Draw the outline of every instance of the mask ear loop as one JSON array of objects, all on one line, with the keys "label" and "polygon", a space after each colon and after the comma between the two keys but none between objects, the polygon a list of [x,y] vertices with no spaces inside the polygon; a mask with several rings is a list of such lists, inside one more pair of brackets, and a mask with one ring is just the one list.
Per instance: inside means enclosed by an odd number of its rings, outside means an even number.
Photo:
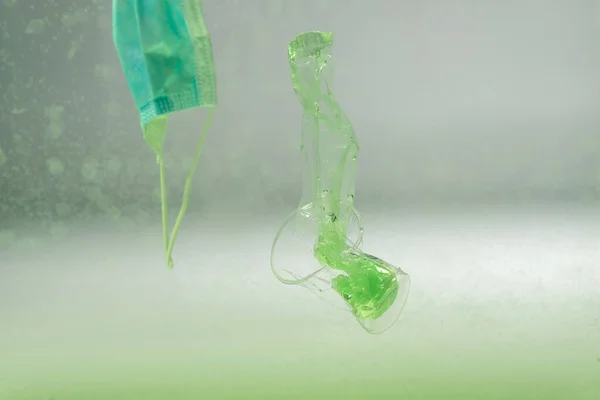
[{"label": "mask ear loop", "polygon": [[[207,135],[209,129],[211,124],[214,111],[214,107],[210,107],[202,129],[200,138],[197,147],[193,163],[188,173],[186,180],[181,207],[174,226],[170,236],[166,250],[167,263],[169,268],[173,268],[173,262],[171,256],[177,235],[188,207],[189,200],[191,193],[191,189],[195,172],[198,166],[201,155]],[[161,198],[166,201],[166,190],[164,184],[164,172],[161,172]],[[164,164],[160,169],[164,171]],[[163,214],[167,211],[163,208]],[[163,221],[166,221],[166,217],[163,217]]]},{"label": "mask ear loop", "polygon": [[209,128],[211,124],[214,111],[214,107],[210,107],[202,129],[200,138],[197,147],[193,163],[187,175],[181,206],[173,228],[169,235],[167,190],[166,179],[166,171],[162,146],[166,131],[166,126],[167,118],[164,116],[156,118],[144,127],[144,135],[146,141],[156,154],[160,172],[160,183],[162,222],[163,239],[167,265],[169,268],[173,268],[172,254],[177,235],[183,221],[189,202],[194,175],[198,165]]}]

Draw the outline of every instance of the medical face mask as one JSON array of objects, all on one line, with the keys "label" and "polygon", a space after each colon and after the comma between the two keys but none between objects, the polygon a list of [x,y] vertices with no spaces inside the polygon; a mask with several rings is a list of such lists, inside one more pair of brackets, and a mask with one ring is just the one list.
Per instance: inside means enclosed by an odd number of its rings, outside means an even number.
[{"label": "medical face mask", "polygon": [[[217,101],[216,82],[211,40],[205,25],[200,0],[113,0],[113,38],[127,82],[138,110],[144,139],[156,154],[160,172],[164,243],[168,267],[174,266],[171,256],[176,236],[188,205],[192,180]],[[194,162],[186,180],[183,201],[177,220],[170,235],[167,214],[165,166],[163,154],[163,145],[166,134],[167,118],[172,113],[198,107],[210,107],[209,112],[201,134]]]}]

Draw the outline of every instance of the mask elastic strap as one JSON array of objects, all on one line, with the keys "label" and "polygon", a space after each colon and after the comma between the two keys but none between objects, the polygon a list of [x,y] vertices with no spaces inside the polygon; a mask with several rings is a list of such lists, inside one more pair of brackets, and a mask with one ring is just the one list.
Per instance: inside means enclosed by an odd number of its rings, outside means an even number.
[{"label": "mask elastic strap", "polygon": [[162,216],[163,241],[166,254],[166,261],[169,268],[173,267],[172,253],[178,232],[183,221],[188,206],[194,175],[199,163],[200,158],[207,134],[211,124],[214,111],[214,107],[210,107],[202,129],[200,138],[197,147],[193,163],[188,173],[186,180],[181,207],[173,228],[169,236],[168,211],[166,180],[166,174],[164,158],[162,147],[166,133],[166,126],[167,118],[163,116],[156,118],[144,127],[144,138],[157,155],[157,160],[160,170],[160,185]]}]

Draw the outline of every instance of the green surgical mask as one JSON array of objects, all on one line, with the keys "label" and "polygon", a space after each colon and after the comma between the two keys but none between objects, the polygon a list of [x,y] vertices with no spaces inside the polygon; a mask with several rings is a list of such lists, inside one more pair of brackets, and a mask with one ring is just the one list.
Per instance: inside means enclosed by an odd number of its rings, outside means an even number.
[{"label": "green surgical mask", "polygon": [[[172,268],[171,254],[176,236],[186,210],[193,176],[216,103],[216,83],[211,41],[204,22],[200,0],[113,0],[113,33],[114,41],[126,78],[139,112],[144,139],[156,154],[161,174],[161,191],[163,222],[163,233],[168,266]],[[165,171],[163,153],[163,145],[166,134],[168,114],[196,107],[211,107],[198,145],[195,161],[187,178],[182,206],[173,230],[170,235],[168,229]]]}]

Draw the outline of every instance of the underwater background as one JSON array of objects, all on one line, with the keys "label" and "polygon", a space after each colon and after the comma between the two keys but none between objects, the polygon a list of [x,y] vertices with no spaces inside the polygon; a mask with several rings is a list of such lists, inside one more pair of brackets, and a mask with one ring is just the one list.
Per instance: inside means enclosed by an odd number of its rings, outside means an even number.
[{"label": "underwater background", "polygon": [[[190,207],[175,250],[175,269],[165,268],[161,238],[158,170],[155,157],[142,139],[137,111],[119,64],[112,40],[110,1],[0,1],[0,399],[94,400],[193,399],[503,399],[592,400],[600,398],[600,1],[592,0],[542,2],[291,0],[203,1],[204,13],[213,43],[219,101],[196,176]],[[271,273],[268,253],[282,219],[298,205],[302,185],[299,152],[301,111],[290,83],[287,46],[297,33],[313,30],[333,31],[336,96],[353,124],[360,144],[356,199],[365,227],[365,248],[410,273],[413,285],[404,311],[396,325],[382,335],[367,335],[350,314],[333,308],[305,289],[283,285]],[[170,118],[166,144],[170,207],[175,215],[206,111],[187,111]]]}]

